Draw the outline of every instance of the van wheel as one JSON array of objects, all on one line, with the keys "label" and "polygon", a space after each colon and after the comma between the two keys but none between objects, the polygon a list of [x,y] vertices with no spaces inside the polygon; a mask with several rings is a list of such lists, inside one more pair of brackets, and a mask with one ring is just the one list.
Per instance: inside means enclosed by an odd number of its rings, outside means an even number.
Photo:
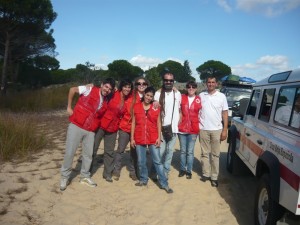
[{"label": "van wheel", "polygon": [[234,172],[233,170],[234,160],[236,160],[236,156],[237,158],[235,151],[235,144],[233,144],[233,140],[231,139],[229,142],[227,156],[227,160],[226,167],[229,173],[233,173]]},{"label": "van wheel", "polygon": [[282,206],[281,206],[276,202],[272,199],[271,194],[270,175],[268,174],[264,174],[260,179],[255,198],[255,205],[254,216],[255,224],[258,225],[273,225],[283,216],[284,212],[284,210]]}]

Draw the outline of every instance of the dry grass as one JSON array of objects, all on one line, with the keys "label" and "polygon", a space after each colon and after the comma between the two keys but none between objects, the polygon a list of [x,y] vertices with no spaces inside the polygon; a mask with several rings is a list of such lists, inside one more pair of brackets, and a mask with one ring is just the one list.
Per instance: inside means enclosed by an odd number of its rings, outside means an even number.
[{"label": "dry grass", "polygon": [[42,149],[46,145],[47,141],[44,135],[39,135],[36,125],[38,114],[29,114],[21,113],[23,114],[7,113],[0,113],[0,161],[5,161],[14,159],[18,161],[24,160],[29,158],[33,153],[38,151]]}]

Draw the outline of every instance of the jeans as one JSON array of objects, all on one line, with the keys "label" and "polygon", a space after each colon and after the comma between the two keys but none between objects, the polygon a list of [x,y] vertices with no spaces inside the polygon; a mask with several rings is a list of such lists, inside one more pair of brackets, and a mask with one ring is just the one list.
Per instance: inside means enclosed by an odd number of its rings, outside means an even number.
[{"label": "jeans", "polygon": [[150,145],[149,148],[152,159],[152,165],[154,165],[156,171],[159,179],[158,180],[162,188],[168,187],[168,183],[166,175],[164,171],[164,168],[162,162],[161,164],[160,148],[158,148],[154,145]]},{"label": "jeans", "polygon": [[[148,148],[149,148],[152,159],[152,163],[154,166],[156,171],[159,178],[159,182],[162,188],[164,188],[168,186],[167,178],[164,172],[164,170],[163,166],[161,162],[160,151],[161,150],[154,145],[149,145]],[[138,165],[139,169],[140,181],[141,182],[146,184],[148,181],[148,177],[147,158],[147,154],[146,156],[147,149],[147,145],[136,145],[136,149],[138,158]]]},{"label": "jeans", "polygon": [[147,160],[147,156],[146,154],[147,150],[147,146],[145,145],[136,145],[136,150],[138,158],[139,177],[140,182],[147,184],[148,180],[148,175]]},{"label": "jeans", "polygon": [[167,144],[162,135],[162,141],[160,147],[160,151],[161,161],[163,165],[164,169],[164,173],[165,171],[166,175],[169,174],[172,160],[174,149],[176,141],[176,137],[177,137],[176,133],[173,133],[173,137]]},{"label": "jeans", "polygon": [[180,145],[180,169],[181,171],[185,171],[189,173],[191,173],[193,167],[194,155],[194,149],[195,143],[197,139],[198,134],[178,134]]}]

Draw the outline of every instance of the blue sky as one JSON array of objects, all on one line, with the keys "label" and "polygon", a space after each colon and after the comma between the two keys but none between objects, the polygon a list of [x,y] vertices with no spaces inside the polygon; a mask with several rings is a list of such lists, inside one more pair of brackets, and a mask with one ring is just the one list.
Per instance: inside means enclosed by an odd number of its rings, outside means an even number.
[{"label": "blue sky", "polygon": [[199,80],[199,76],[196,71],[197,67],[209,60],[215,60],[220,61],[231,67],[233,74],[250,77],[256,80],[260,80],[274,73],[292,69],[300,68],[300,0],[52,0],[54,10],[58,15],[52,26],[58,54],[57,58],[60,62],[60,69],[75,68],[77,64],[84,64],[88,61],[103,69],[107,69],[107,65],[115,60],[125,59],[133,65],[138,66],[145,70],[168,60],[173,60],[182,63],[188,60],[194,76]]}]

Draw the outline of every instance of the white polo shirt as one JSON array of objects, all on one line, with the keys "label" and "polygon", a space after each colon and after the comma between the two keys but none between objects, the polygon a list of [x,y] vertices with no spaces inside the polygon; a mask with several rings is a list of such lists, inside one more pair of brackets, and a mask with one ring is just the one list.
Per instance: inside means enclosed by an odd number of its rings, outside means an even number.
[{"label": "white polo shirt", "polygon": [[223,93],[217,91],[212,95],[207,92],[203,92],[199,94],[201,101],[202,107],[200,111],[199,110],[200,131],[201,133],[201,130],[219,130],[223,128],[222,121],[222,111],[224,111],[228,110],[228,105],[226,97]]}]

